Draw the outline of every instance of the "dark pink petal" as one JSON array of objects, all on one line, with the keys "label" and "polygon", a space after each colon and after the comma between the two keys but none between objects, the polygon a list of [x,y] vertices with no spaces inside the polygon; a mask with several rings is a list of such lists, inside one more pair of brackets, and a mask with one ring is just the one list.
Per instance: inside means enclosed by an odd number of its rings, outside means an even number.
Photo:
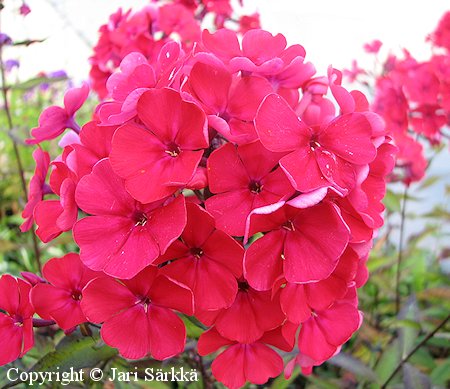
[{"label": "dark pink petal", "polygon": [[329,186],[330,184],[325,178],[319,167],[315,154],[310,147],[303,147],[281,158],[280,165],[289,179],[292,185],[298,190],[302,192],[309,192],[321,188]]},{"label": "dark pink petal", "polygon": [[194,302],[192,292],[189,287],[173,280],[163,275],[157,277],[153,283],[150,291],[149,292],[149,296],[153,304],[160,306],[174,309],[191,316],[194,312]]},{"label": "dark pink petal", "polygon": [[234,236],[243,236],[245,231],[246,220],[253,207],[254,195],[247,189],[236,190],[219,194],[208,198],[206,202],[206,207],[208,211],[215,219],[217,228],[221,229],[227,233]]},{"label": "dark pink petal", "polygon": [[245,345],[245,364],[244,373],[247,380],[255,384],[263,384],[267,382],[269,378],[278,376],[283,371],[283,358],[268,346],[261,343],[254,343],[252,344]]},{"label": "dark pink petal", "polygon": [[326,278],[330,275],[337,265],[339,259],[347,245],[349,240],[349,231],[335,207],[329,203],[324,203],[300,212],[296,217],[294,222],[295,230],[291,232],[287,233],[284,248],[284,273],[287,281],[295,283],[308,282],[315,282]]},{"label": "dark pink petal", "polygon": [[31,134],[35,139],[27,139],[26,144],[36,144],[46,140],[53,139],[62,134],[67,127],[68,114],[66,112],[62,107],[52,106],[45,109],[41,114],[39,118],[39,127],[34,128],[31,130]]},{"label": "dark pink petal", "polygon": [[222,347],[233,343],[233,341],[222,337],[217,331],[214,327],[213,327],[208,330],[202,333],[198,341],[198,351],[200,355],[204,356],[210,354],[215,351]]},{"label": "dark pink petal", "polygon": [[191,247],[196,248],[202,247],[202,246],[211,235],[215,229],[215,221],[213,217],[201,207],[195,204],[186,203],[187,215],[187,223],[183,231],[182,238],[185,243]]},{"label": "dark pink petal", "polygon": [[298,340],[298,346],[301,353],[306,355],[317,361],[322,361],[331,357],[337,351],[337,346],[331,345],[327,340],[326,335],[313,317],[302,324]]},{"label": "dark pink petal", "polygon": [[273,92],[273,89],[269,82],[264,78],[250,76],[246,76],[239,79],[239,81],[233,85],[231,90],[227,109],[227,113],[233,117],[245,121],[253,121],[256,115],[259,106],[264,98],[269,94]]},{"label": "dark pink petal", "polygon": [[101,332],[101,336],[105,343],[112,347],[117,348],[122,356],[129,359],[139,359],[144,357],[149,354],[151,347],[151,333],[150,324],[146,313],[141,305],[136,305],[117,313],[118,314],[109,319],[102,325]]},{"label": "dark pink petal", "polygon": [[334,120],[324,129],[320,132],[318,140],[321,145],[328,150],[338,155],[349,162],[362,165],[370,162],[376,157],[376,149],[371,140],[371,134],[372,132],[370,124],[364,115],[357,113],[353,113],[340,116]]},{"label": "dark pink petal", "polygon": [[244,248],[238,242],[222,231],[216,229],[210,236],[208,240],[201,246],[205,256],[222,265],[234,274],[235,277],[240,277],[242,274],[242,264],[244,252]]},{"label": "dark pink petal", "polygon": [[249,177],[246,169],[239,157],[236,147],[230,143],[228,143],[213,152],[209,157],[207,162],[208,176],[208,180],[211,192],[216,193],[226,192],[231,190],[238,189],[247,188],[249,181]]},{"label": "dark pink petal", "polygon": [[286,315],[289,321],[298,324],[303,322],[307,320],[311,315],[311,309],[308,305],[307,298],[305,292],[305,286],[297,284],[287,283],[287,285],[282,289],[280,297],[281,306],[283,311]]},{"label": "dark pink petal", "polygon": [[31,296],[32,296],[33,305],[39,315],[45,319],[54,319],[60,328],[68,330],[86,321],[86,318],[81,309],[80,302],[73,299],[72,295],[68,290],[60,289],[48,284],[39,283],[33,288]]},{"label": "dark pink petal", "polygon": [[68,178],[69,179],[64,180],[61,186],[60,191],[60,202],[62,209],[62,211],[56,221],[57,226],[63,231],[67,231],[70,230],[76,221],[78,216],[78,209],[77,205],[75,201],[75,194],[76,184],[72,179]]},{"label": "dark pink petal", "polygon": [[202,41],[206,48],[213,52],[217,56],[221,59],[226,61],[232,58],[241,54],[241,52],[237,36],[235,32],[227,29],[220,29],[214,33],[210,33],[206,28],[202,34]]},{"label": "dark pink petal", "polygon": [[61,258],[51,258],[44,266],[42,272],[46,280],[56,287],[67,289],[74,289],[80,286],[80,282],[86,269],[80,260],[78,254],[70,253]]},{"label": "dark pink petal", "polygon": [[64,99],[64,104],[67,115],[69,117],[73,116],[80,108],[83,104],[87,98],[89,93],[89,86],[85,81],[80,88],[73,88],[66,92]]},{"label": "dark pink petal", "polygon": [[[174,142],[183,150],[196,150],[208,147],[208,141],[206,135],[206,119],[205,115],[201,109],[193,103],[182,100],[179,93],[171,89],[165,88],[161,89],[153,89],[144,93],[139,100],[137,108],[139,117],[144,123],[149,130],[163,142]],[[189,122],[189,126],[185,125]]]},{"label": "dark pink petal", "polygon": [[12,276],[8,274],[3,274],[0,278],[0,309],[9,313],[12,314],[16,313],[19,309],[20,305],[20,293],[18,293],[18,289],[17,280]]},{"label": "dark pink petal", "polygon": [[[183,351],[186,339],[186,330],[183,322],[172,310],[151,305],[148,314],[148,336],[150,340],[150,353],[152,357],[158,360],[163,360],[175,356]],[[130,333],[128,332],[128,338]]]},{"label": "dark pink petal", "polygon": [[281,230],[277,230],[268,233],[261,238],[254,241],[246,251],[244,261],[244,276],[252,287],[257,290],[270,290],[273,286],[275,282],[283,273],[283,266],[282,253],[285,235]]},{"label": "dark pink petal", "polygon": [[30,179],[29,188],[28,201],[22,213],[22,217],[25,219],[20,228],[22,232],[28,231],[32,227],[34,219],[33,217],[33,213],[37,203],[43,199],[45,187],[45,183],[50,161],[50,157],[48,153],[40,148],[37,148],[33,153],[33,157],[35,161],[36,165],[34,176]]},{"label": "dark pink petal", "polygon": [[209,114],[218,115],[224,112],[228,101],[228,94],[231,83],[231,74],[224,69],[199,62],[197,62],[192,68],[189,78],[189,86],[193,95],[205,108]]},{"label": "dark pink petal", "polygon": [[172,242],[174,242],[181,234],[187,222],[185,198],[183,196],[179,196],[173,200],[169,200],[165,206],[157,208],[152,212],[151,211],[150,216],[145,226],[158,244],[161,255],[165,252]]},{"label": "dark pink petal", "polygon": [[277,152],[282,152],[291,151],[309,144],[310,131],[306,125],[300,120],[292,109],[284,99],[276,94],[269,94],[262,102],[255,119],[256,130],[262,143],[267,149]]},{"label": "dark pink petal", "polygon": [[263,30],[255,29],[247,32],[244,36],[242,42],[242,48],[243,54],[251,59],[258,65],[275,57],[278,57],[284,50],[287,44],[286,39],[281,33],[274,36],[268,32]]},{"label": "dark pink petal", "polygon": [[21,354],[22,350],[23,334],[23,330],[13,322],[15,321],[12,318],[0,312],[0,332],[2,335],[0,338],[0,366],[7,364],[16,360]]},{"label": "dark pink petal", "polygon": [[245,370],[245,349],[246,345],[238,344],[229,347],[215,358],[211,366],[212,372],[215,378],[231,389],[237,389],[243,387],[246,381]]},{"label": "dark pink petal", "polygon": [[36,233],[42,242],[46,243],[52,240],[61,234],[63,231],[57,226],[56,221],[63,211],[60,201],[56,200],[45,200],[38,203],[35,209],[34,214],[35,221],[38,226]]},{"label": "dark pink petal", "polygon": [[76,201],[79,207],[87,213],[94,215],[120,215],[124,216],[131,215],[134,210],[135,202],[125,189],[123,180],[113,172],[108,159],[103,159],[96,164],[93,169],[91,174],[83,177],[77,185],[76,194]]},{"label": "dark pink petal", "polygon": [[118,281],[108,277],[100,277],[91,281],[83,290],[83,297],[81,301],[81,307],[88,320],[95,323],[102,323],[118,313],[128,309],[136,304],[138,301],[135,295],[124,285]]}]

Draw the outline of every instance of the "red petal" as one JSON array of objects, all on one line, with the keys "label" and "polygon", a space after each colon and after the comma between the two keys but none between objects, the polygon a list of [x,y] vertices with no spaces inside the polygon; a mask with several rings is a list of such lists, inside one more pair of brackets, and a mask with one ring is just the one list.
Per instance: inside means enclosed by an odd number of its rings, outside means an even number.
[{"label": "red petal", "polygon": [[363,114],[354,113],[340,116],[334,120],[323,130],[319,133],[319,143],[325,148],[335,153],[349,162],[360,165],[368,163],[375,159],[376,155],[376,149],[371,140],[372,130],[370,124]]},{"label": "red petal", "polygon": [[263,384],[268,381],[269,378],[278,376],[283,370],[283,360],[280,355],[266,345],[259,343],[246,345],[244,372],[246,379],[252,383],[257,384]]},{"label": "red petal", "polygon": [[180,283],[175,282],[163,275],[156,278],[149,292],[149,297],[154,304],[164,307],[175,309],[188,315],[192,315],[194,312],[194,304],[192,291],[186,286]]},{"label": "red petal", "polygon": [[136,304],[137,300],[136,296],[124,285],[116,280],[108,277],[101,277],[91,281],[83,290],[83,297],[81,301],[81,306],[83,311],[88,319],[93,322],[98,323],[104,322],[116,314],[133,306]]},{"label": "red petal", "polygon": [[223,352],[216,357],[211,366],[214,377],[225,385],[231,389],[237,389],[242,387],[246,381],[246,377],[244,372],[245,368],[245,345],[237,344],[229,347]]},{"label": "red petal", "polygon": [[270,290],[276,281],[283,272],[283,262],[281,257],[284,239],[284,234],[281,230],[277,230],[268,233],[261,238],[253,242],[247,250],[245,254],[244,263],[244,276],[252,287],[257,290]]},{"label": "red petal", "polygon": [[[183,321],[173,312],[171,310],[151,305],[148,314],[148,321],[149,327],[148,332],[150,340],[150,352],[153,358],[159,360],[163,360],[175,356],[183,351],[186,339],[186,331]],[[128,338],[130,333],[136,333],[134,332],[128,332]]]},{"label": "red petal", "polygon": [[282,97],[276,94],[269,94],[264,100],[259,108],[255,121],[256,130],[263,145],[268,149],[272,151],[283,152],[295,150],[308,142],[310,137],[310,131],[306,125],[300,120],[292,109]]}]

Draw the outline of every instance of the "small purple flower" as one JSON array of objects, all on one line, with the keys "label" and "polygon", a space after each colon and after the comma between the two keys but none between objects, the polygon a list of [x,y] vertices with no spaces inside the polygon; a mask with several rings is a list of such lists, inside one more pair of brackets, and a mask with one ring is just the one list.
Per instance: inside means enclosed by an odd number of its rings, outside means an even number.
[{"label": "small purple flower", "polygon": [[10,72],[11,71],[15,68],[18,68],[20,65],[19,61],[18,61],[14,59],[7,59],[4,64],[5,70],[6,72]]},{"label": "small purple flower", "polygon": [[6,45],[10,45],[12,44],[12,40],[9,36],[5,34],[0,32],[0,47]]}]

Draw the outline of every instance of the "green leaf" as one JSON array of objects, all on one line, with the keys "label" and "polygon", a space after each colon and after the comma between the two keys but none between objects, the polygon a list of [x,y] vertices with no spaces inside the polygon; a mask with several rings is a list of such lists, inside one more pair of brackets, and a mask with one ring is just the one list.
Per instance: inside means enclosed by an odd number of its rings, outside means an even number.
[{"label": "green leaf", "polygon": [[429,187],[433,185],[442,179],[442,176],[436,175],[431,175],[433,176],[429,176],[424,180],[422,182],[418,187],[417,190],[421,190]]},{"label": "green leaf", "polygon": [[14,85],[8,86],[8,89],[15,90],[28,90],[40,85],[44,83],[53,83],[66,80],[68,79],[65,77],[57,77],[53,78],[45,77],[36,77],[20,83]]},{"label": "green leaf", "polygon": [[92,367],[102,361],[107,360],[117,355],[117,350],[104,345],[100,340],[98,334],[91,337],[84,337],[78,331],[66,336],[57,345],[55,351],[48,353],[31,368],[31,371],[48,371],[50,372],[58,370],[62,372],[71,370],[69,368],[78,369]]},{"label": "green leaf", "polygon": [[386,193],[384,200],[383,199],[384,204],[389,211],[394,212],[400,212],[401,208],[401,202],[400,200],[402,196],[391,191],[392,190],[387,190]]},{"label": "green leaf", "polygon": [[440,385],[444,386],[449,384],[450,382],[450,359],[447,359],[433,370],[430,376],[431,380],[434,385]]},{"label": "green leaf", "polygon": [[330,359],[328,362],[332,364],[340,367],[354,374],[359,377],[367,379],[373,382],[377,382],[377,377],[375,372],[373,370],[358,359],[348,354],[342,352]]},{"label": "green leaf", "polygon": [[431,388],[431,384],[430,380],[426,375],[422,373],[410,364],[409,363],[405,363],[402,368],[403,372],[403,382],[405,388],[414,389],[422,389]]},{"label": "green leaf", "polygon": [[299,376],[301,372],[300,368],[296,367],[293,371],[292,374],[289,379],[285,378],[284,374],[282,374],[275,379],[272,383],[270,387],[272,389],[285,389]]},{"label": "green leaf", "polygon": [[377,375],[380,382],[384,382],[390,375],[398,364],[401,357],[401,353],[399,345],[399,340],[395,339],[391,344],[391,345],[386,348],[382,354],[380,359],[375,369]]},{"label": "green leaf", "polygon": [[184,316],[183,319],[184,324],[186,327],[186,334],[188,338],[194,339],[198,339],[200,336],[205,330],[192,321],[189,316]]},{"label": "green leaf", "polygon": [[414,346],[420,331],[420,326],[418,328],[412,324],[418,321],[418,311],[417,302],[415,296],[411,296],[407,301],[401,310],[399,314],[399,322],[404,324],[399,327],[398,333],[400,341],[401,346],[402,358],[406,356],[413,348]]}]

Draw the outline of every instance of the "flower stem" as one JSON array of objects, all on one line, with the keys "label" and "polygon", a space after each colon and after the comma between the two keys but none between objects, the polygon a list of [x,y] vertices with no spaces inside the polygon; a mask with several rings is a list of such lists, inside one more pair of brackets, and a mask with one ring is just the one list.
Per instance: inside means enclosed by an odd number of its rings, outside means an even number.
[{"label": "flower stem", "polygon": [[[1,91],[3,102],[5,115],[7,120],[9,137],[12,142],[14,155],[16,160],[20,180],[23,193],[26,199],[28,199],[28,195],[27,184],[25,178],[25,173],[18,146],[16,139],[10,134],[14,129],[12,117],[9,105],[8,94],[8,88],[6,84],[6,78],[4,65],[3,58],[3,46],[0,45],[0,67],[1,87]],[[33,229],[32,234],[33,249],[35,254],[36,261],[39,271],[41,270],[40,252],[37,239]],[[0,10],[1,13],[1,7]],[[0,20],[1,23],[1,17]]]},{"label": "flower stem", "polygon": [[417,344],[399,363],[381,387],[381,389],[386,389],[387,385],[394,377],[398,372],[403,365],[430,339],[442,328],[443,328],[450,318],[450,313],[442,322],[429,333],[425,337],[422,341]]},{"label": "flower stem", "polygon": [[400,234],[398,248],[397,264],[396,275],[396,295],[395,304],[396,314],[398,314],[400,307],[400,284],[401,266],[403,258],[403,245],[405,224],[406,214],[406,207],[408,191],[409,186],[405,184],[405,187],[402,198],[401,220],[400,225]]}]

